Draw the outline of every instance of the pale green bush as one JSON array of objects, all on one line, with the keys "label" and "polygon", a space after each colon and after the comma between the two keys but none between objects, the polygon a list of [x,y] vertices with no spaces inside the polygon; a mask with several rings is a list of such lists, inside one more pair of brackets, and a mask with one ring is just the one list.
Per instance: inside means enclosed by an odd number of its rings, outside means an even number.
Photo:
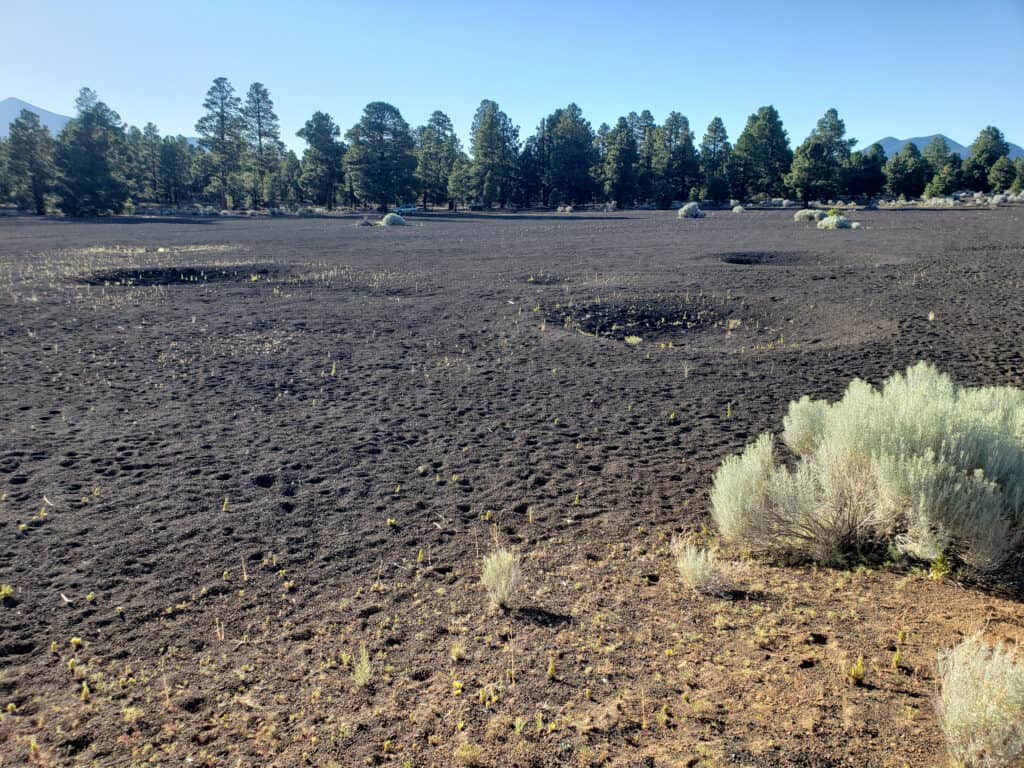
[{"label": "pale green bush", "polygon": [[861,380],[852,381],[842,399],[834,404],[805,398],[791,404],[784,420],[783,440],[798,460],[796,468],[775,467],[773,435],[763,434],[740,455],[726,459],[716,473],[711,498],[714,518],[724,537],[760,551],[777,550],[829,560],[866,545],[891,544],[906,553],[928,561],[949,553],[978,569],[997,569],[1018,547],[1024,527],[1024,392],[1009,387],[961,388],[929,364],[920,363],[876,389]]},{"label": "pale green bush", "polygon": [[743,213],[745,212],[745,208],[741,205],[735,205],[732,209],[733,214],[734,213]]},{"label": "pale green bush", "polygon": [[938,666],[941,689],[937,704],[939,719],[946,738],[948,751],[953,764],[959,768],[1010,768],[1021,765],[1024,760],[1024,663],[1016,662],[1010,649],[1002,645],[990,646],[977,634],[967,638],[953,649],[939,655]]},{"label": "pale green bush", "polygon": [[683,584],[697,592],[706,593],[714,593],[723,590],[725,580],[714,550],[702,548],[695,544],[686,542],[680,539],[673,539],[671,549],[676,567]]},{"label": "pale green bush", "polygon": [[820,221],[826,217],[826,215],[824,211],[813,209],[802,209],[795,212],[792,219],[796,222],[815,222]]},{"label": "pale green bush", "polygon": [[510,549],[502,547],[485,557],[481,578],[481,582],[486,589],[493,607],[505,609],[509,607],[512,599],[522,583],[523,578],[519,554]]},{"label": "pale green bush", "polygon": [[834,214],[828,215],[818,221],[817,226],[819,230],[851,229],[851,222],[844,216],[840,214]]},{"label": "pale green bush", "polygon": [[398,214],[392,212],[385,215],[382,219],[380,223],[381,226],[403,226],[407,225],[406,220]]},{"label": "pale green bush", "polygon": [[690,202],[680,207],[678,214],[678,218],[702,218],[705,214],[700,208],[699,204],[695,202]]}]

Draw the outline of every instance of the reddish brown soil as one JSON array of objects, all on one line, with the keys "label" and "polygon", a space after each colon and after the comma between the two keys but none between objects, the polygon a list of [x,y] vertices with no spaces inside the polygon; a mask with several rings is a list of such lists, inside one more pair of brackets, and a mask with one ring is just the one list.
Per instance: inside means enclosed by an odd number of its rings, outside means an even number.
[{"label": "reddish brown soil", "polygon": [[[969,384],[1020,384],[1024,208],[994,210],[862,212],[858,231],[823,232],[791,221],[791,212],[718,213],[685,222],[668,213],[420,217],[408,228],[359,228],[350,220],[0,221],[0,581],[15,588],[0,610],[0,707],[0,765],[409,766],[934,766],[945,760],[933,706],[935,652],[983,625],[991,638],[1024,641],[1022,591],[932,580],[908,563],[834,570],[773,565],[734,554],[731,593],[697,598],[679,585],[668,552],[671,535],[710,528],[708,489],[715,466],[763,430],[778,430],[786,403],[803,394],[835,398],[856,375],[875,381],[924,358]],[[480,562],[495,538],[521,549],[527,578],[514,612],[492,614],[479,581]],[[364,643],[373,662],[372,682],[357,687],[351,667]],[[866,685],[850,685],[844,672],[862,655]],[[897,670],[891,664],[899,631],[907,632]]]}]

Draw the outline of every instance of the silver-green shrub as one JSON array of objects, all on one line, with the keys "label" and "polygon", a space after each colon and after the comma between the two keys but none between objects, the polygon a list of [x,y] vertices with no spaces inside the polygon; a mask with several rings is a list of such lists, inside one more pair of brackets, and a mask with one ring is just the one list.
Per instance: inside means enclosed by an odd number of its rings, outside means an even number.
[{"label": "silver-green shrub", "polygon": [[842,399],[834,403],[804,397],[790,405],[784,420],[783,441],[798,460],[794,469],[775,466],[773,435],[763,434],[741,454],[725,460],[716,473],[711,496],[713,515],[724,537],[760,551],[777,550],[828,560],[866,544],[890,543],[902,551],[928,561],[948,553],[979,569],[997,569],[1019,547],[1024,529],[1024,392],[1010,387],[963,388],[926,362],[888,379],[879,390],[860,380],[852,381]]},{"label": "silver-green shrub", "polygon": [[680,207],[678,214],[678,218],[702,218],[705,214],[700,208],[699,204],[695,202],[690,202]]},{"label": "silver-green shrub", "polygon": [[851,223],[844,215],[837,214],[828,215],[818,221],[817,228],[821,230],[827,230],[848,229],[852,228]]},{"label": "silver-green shrub", "polygon": [[826,213],[823,211],[815,209],[802,209],[795,212],[792,219],[796,222],[815,222],[820,221],[826,217]]},{"label": "silver-green shrub", "polygon": [[967,638],[951,650],[939,655],[938,666],[941,689],[937,703],[939,719],[946,738],[948,751],[953,765],[964,768],[1010,768],[1021,765],[1024,760],[1024,663],[1015,661],[1011,649],[1002,645],[990,646],[977,634]]},{"label": "silver-green shrub", "polygon": [[380,223],[381,226],[402,226],[407,225],[406,220],[398,214],[392,212],[385,215],[382,219]]}]

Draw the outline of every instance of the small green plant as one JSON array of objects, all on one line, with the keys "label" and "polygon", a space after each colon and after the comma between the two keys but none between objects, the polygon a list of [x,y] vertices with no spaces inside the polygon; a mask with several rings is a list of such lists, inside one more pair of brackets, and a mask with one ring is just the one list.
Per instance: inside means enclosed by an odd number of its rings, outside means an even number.
[{"label": "small green plant", "polygon": [[936,581],[944,581],[953,573],[953,565],[950,559],[943,551],[932,561],[929,570],[929,579]]},{"label": "small green plant", "polygon": [[485,557],[481,578],[481,582],[485,587],[494,608],[506,609],[510,608],[510,602],[521,585],[523,580],[520,558],[518,554],[510,549],[502,547]]},{"label": "small green plant", "polygon": [[358,658],[354,662],[352,668],[352,677],[357,686],[362,687],[368,686],[372,680],[373,676],[373,666],[366,644],[361,644]]},{"label": "small green plant", "polygon": [[14,592],[14,588],[9,584],[0,584],[0,603],[13,598]]},{"label": "small green plant", "polygon": [[452,645],[449,654],[452,662],[457,663],[465,658],[465,650],[463,644],[459,641],[455,641]]},{"label": "small green plant", "polygon": [[625,344],[632,346],[637,346],[641,344],[643,340],[641,337],[634,335],[629,335],[624,338]]},{"label": "small green plant", "polygon": [[866,674],[865,669],[863,656],[861,655],[853,665],[846,672],[847,679],[856,686],[860,686],[864,684]]}]

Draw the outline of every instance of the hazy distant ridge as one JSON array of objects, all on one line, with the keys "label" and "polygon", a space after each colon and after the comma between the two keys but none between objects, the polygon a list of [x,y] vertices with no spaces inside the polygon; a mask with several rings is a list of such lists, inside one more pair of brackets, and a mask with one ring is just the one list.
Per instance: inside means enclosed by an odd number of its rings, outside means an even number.
[{"label": "hazy distant ridge", "polygon": [[[884,149],[887,157],[891,157],[901,151],[907,142],[912,142],[922,151],[934,137],[939,136],[945,139],[950,151],[957,153],[965,160],[969,154],[969,147],[959,143],[942,134],[935,134],[930,136],[899,139],[892,137],[886,137],[877,141]],[[1024,156],[1024,149],[1010,142],[1010,159],[1015,159]],[[870,143],[862,148],[871,147]]]}]

